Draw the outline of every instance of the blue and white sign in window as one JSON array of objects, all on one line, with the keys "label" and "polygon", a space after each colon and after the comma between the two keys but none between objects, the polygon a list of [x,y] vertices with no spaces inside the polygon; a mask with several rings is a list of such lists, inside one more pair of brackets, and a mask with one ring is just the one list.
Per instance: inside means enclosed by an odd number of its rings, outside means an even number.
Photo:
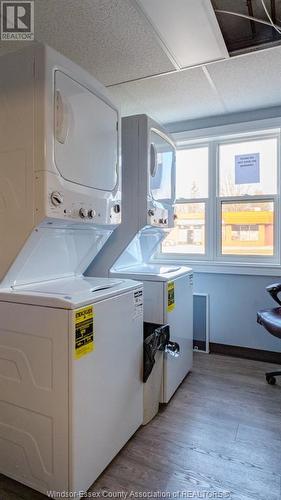
[{"label": "blue and white sign in window", "polygon": [[235,155],[235,185],[242,184],[247,184],[260,183],[260,153],[252,153],[254,154],[249,154]]}]

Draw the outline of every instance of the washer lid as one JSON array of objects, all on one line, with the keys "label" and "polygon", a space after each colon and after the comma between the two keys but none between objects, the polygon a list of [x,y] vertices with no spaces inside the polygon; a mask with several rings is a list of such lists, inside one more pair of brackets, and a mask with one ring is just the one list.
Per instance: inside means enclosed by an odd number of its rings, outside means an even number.
[{"label": "washer lid", "polygon": [[160,264],[155,264],[147,263],[149,264],[144,264],[120,268],[115,270],[113,268],[109,274],[113,277],[119,277],[139,280],[140,281],[168,281],[174,279],[183,275],[192,273],[192,269],[184,266],[171,266]]},{"label": "washer lid", "polygon": [[47,221],[33,231],[0,285],[5,288],[9,286],[14,288],[18,286],[24,286],[54,280],[82,275],[101,249],[109,237],[112,232],[112,228],[106,227],[96,228],[76,226],[72,227],[64,226],[61,227],[51,224]]},{"label": "washer lid", "polygon": [[55,138],[54,153],[56,166],[63,178],[71,182],[99,190],[114,191],[118,178],[118,150],[119,134],[117,125],[118,121],[118,112],[101,97],[58,70],[55,73]]},{"label": "washer lid", "polygon": [[4,289],[0,290],[0,301],[14,302],[49,307],[68,309],[74,309],[86,304],[93,304],[101,300],[116,296],[139,287],[140,284],[134,281],[119,279],[97,278],[77,276],[63,279],[62,278],[34,284],[22,286],[18,286],[14,289]]},{"label": "washer lid", "polygon": [[138,265],[133,267],[135,273],[136,272],[142,274],[146,274],[150,273],[157,274],[165,274],[178,271],[180,268],[180,266],[171,266],[159,264],[148,264],[142,263],[144,264]]},{"label": "washer lid", "polygon": [[118,279],[99,278],[95,278],[80,276],[77,277],[53,280],[47,282],[43,282],[30,285],[19,286],[15,289],[18,291],[23,291],[58,296],[67,296],[70,301],[70,295],[73,300],[82,294],[87,294],[92,297],[92,294],[101,291],[108,290],[122,283],[122,280]]}]

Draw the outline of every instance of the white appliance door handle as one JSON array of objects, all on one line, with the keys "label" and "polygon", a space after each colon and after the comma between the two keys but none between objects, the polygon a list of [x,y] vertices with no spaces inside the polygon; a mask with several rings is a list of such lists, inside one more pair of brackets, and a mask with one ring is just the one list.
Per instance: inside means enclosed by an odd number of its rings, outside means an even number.
[{"label": "white appliance door handle", "polygon": [[62,97],[61,92],[57,90],[55,97],[55,136],[57,141],[62,144],[66,142],[67,137],[69,133],[70,123],[71,111],[70,104],[65,101]]}]

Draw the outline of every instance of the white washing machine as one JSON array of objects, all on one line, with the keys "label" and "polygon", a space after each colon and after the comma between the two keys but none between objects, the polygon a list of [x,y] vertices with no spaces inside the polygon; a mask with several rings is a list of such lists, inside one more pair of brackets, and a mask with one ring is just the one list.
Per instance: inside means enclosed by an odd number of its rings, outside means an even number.
[{"label": "white washing machine", "polygon": [[3,241],[0,250],[0,472],[41,492],[76,492],[78,496],[90,486],[142,422],[143,391],[142,376],[142,285],[125,279],[86,278],[82,274],[121,221],[121,199],[118,112],[102,86],[86,72],[49,48],[36,44],[26,49],[0,57],[0,96],[4,104],[0,109],[0,229]]},{"label": "white washing machine", "polygon": [[140,286],[134,281],[82,278],[62,279],[20,287],[14,292],[0,292],[1,339],[0,354],[0,469],[2,473],[45,494],[52,492],[80,492],[86,491],[142,423],[142,317],[139,301]]},{"label": "white washing machine", "polygon": [[168,324],[170,328],[170,337],[172,341],[178,343],[180,347],[179,356],[174,357],[164,352],[163,375],[160,403],[168,403],[170,399],[191,368],[193,359],[193,274],[191,269],[183,266],[178,267],[165,265],[153,264],[146,264],[130,268],[122,269],[122,272],[111,273],[112,276],[133,279],[143,283],[144,299],[144,321],[158,325]]},{"label": "white washing machine", "polygon": [[[193,317],[192,270],[183,266],[168,266],[156,263],[153,259],[155,252],[168,232],[174,225],[175,182],[176,164],[175,146],[172,139],[165,130],[146,115],[129,116],[122,119],[122,154],[123,176],[122,186],[124,215],[121,224],[106,243],[102,250],[87,271],[88,275],[129,278],[142,281],[144,286],[144,321],[162,325],[166,323],[170,324],[170,335],[171,341],[179,342],[180,352],[177,358],[165,354],[163,366],[163,387],[161,401],[167,403],[192,367],[193,349]],[[168,296],[174,297],[174,302],[168,305]]]}]

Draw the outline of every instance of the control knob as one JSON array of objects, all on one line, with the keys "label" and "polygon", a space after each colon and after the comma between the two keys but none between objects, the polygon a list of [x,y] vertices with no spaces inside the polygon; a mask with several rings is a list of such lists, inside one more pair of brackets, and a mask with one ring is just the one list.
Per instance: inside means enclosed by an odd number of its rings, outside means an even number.
[{"label": "control knob", "polygon": [[79,213],[80,217],[82,218],[86,218],[88,214],[88,211],[84,208],[80,208]]},{"label": "control knob", "polygon": [[151,217],[155,216],[154,215],[154,210],[150,209],[148,211],[148,215]]},{"label": "control knob", "polygon": [[51,201],[52,204],[57,207],[63,203],[63,196],[60,192],[56,191],[52,192],[50,197]]},{"label": "control knob", "polygon": [[121,210],[121,208],[120,204],[115,204],[113,208],[113,210],[115,214],[119,214]]},{"label": "control knob", "polygon": [[92,219],[95,217],[96,213],[97,212],[93,209],[89,209],[91,210],[88,210],[88,216],[91,220]]}]

